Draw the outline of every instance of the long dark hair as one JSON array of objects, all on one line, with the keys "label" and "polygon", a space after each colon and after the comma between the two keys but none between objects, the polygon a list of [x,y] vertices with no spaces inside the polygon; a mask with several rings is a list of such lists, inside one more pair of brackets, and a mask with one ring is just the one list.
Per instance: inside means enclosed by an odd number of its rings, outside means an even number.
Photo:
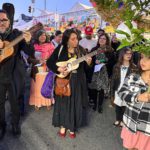
[{"label": "long dark hair", "polygon": [[100,46],[99,41],[102,36],[105,36],[106,38],[106,46],[110,46],[110,39],[107,33],[102,33],[104,34],[99,35],[98,39],[97,46]]},{"label": "long dark hair", "polygon": [[[64,45],[62,46],[66,48],[64,49],[68,49],[68,42],[70,38],[71,34],[73,34],[73,33],[77,35],[78,41],[79,41],[78,33],[73,29],[69,29],[65,30],[65,32],[63,34],[62,39],[62,43],[60,44]],[[76,49],[75,47],[75,52],[78,56],[79,57],[80,57],[82,52],[80,52],[84,50],[79,46],[79,43]]]},{"label": "long dark hair", "polygon": [[66,48],[67,48],[69,39],[70,39],[71,34],[73,34],[73,33],[77,35],[77,37],[78,37],[77,33],[75,33],[77,32],[72,29],[68,29],[64,31],[66,32],[63,33],[62,40],[62,45]]},{"label": "long dark hair", "polygon": [[36,44],[40,44],[39,38],[44,32],[46,36],[46,39],[44,43],[49,43],[48,35],[47,34],[45,30],[39,30],[36,34],[34,38],[34,42],[32,43]]},{"label": "long dark hair", "polygon": [[110,39],[107,33],[102,33],[104,34],[101,34],[98,38],[97,46],[94,48],[92,49],[98,49],[98,48],[102,46],[99,44],[100,37],[101,38],[103,36],[107,37],[106,38],[106,52],[112,52],[113,50],[110,43]]},{"label": "long dark hair", "polygon": [[[119,73],[120,75],[119,71],[120,73],[120,68],[123,63],[123,58],[127,51],[132,51],[131,48],[127,47],[123,47],[125,48],[120,49],[118,60],[115,66],[115,72],[114,70],[115,75],[114,76],[118,77]],[[129,66],[132,72],[137,72],[137,70],[138,70],[133,62],[133,56],[132,56],[129,62]]]},{"label": "long dark hair", "polygon": [[[142,57],[142,53],[140,53],[140,59],[138,61],[138,66],[137,64],[139,71],[140,75],[142,75],[143,71],[141,67],[140,62]],[[146,56],[148,57],[149,60],[150,58],[150,56]],[[143,55],[145,55],[144,53]]]},{"label": "long dark hair", "polygon": [[[123,64],[123,58],[127,51],[131,51],[132,50],[128,47],[125,47],[120,50],[118,59],[117,64],[119,67]],[[129,64],[133,64],[133,57],[132,57],[129,62]]]}]

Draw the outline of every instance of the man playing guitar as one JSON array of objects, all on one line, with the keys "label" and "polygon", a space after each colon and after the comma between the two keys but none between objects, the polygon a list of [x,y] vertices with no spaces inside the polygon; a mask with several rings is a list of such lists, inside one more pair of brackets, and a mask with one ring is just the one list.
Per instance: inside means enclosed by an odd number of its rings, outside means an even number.
[{"label": "man playing guitar", "polygon": [[[16,61],[20,56],[20,50],[23,50],[26,54],[31,55],[35,54],[34,53],[34,50],[26,43],[30,42],[31,36],[32,35],[28,32],[24,32],[23,35],[24,39],[13,47],[14,49],[14,54],[10,57],[5,60],[6,61],[0,62],[0,138],[1,140],[4,136],[6,131],[5,112],[5,104],[6,92],[8,92],[11,109],[12,115],[11,123],[12,125],[12,132],[15,137],[21,135],[21,130],[19,124],[20,117],[20,113],[19,106],[16,94],[15,93],[15,88],[13,80],[13,72],[16,65],[17,63],[17,67],[19,66],[17,61]],[[20,31],[11,29],[10,20],[8,16],[6,11],[2,10],[0,10],[0,54],[1,56],[1,51],[5,46],[4,41],[6,41],[11,42],[21,34],[22,34]]]}]

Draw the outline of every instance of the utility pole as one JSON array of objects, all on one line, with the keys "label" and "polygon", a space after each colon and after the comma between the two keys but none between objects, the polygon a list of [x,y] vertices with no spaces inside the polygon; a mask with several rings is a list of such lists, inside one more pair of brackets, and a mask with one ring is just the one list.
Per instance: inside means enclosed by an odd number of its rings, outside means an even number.
[{"label": "utility pole", "polygon": [[46,6],[48,6],[46,4],[46,0],[44,0],[44,10],[46,10]]},{"label": "utility pole", "polygon": [[58,0],[56,1],[56,5],[55,18],[55,30],[59,29],[58,28],[58,26],[59,16],[57,7],[58,3]]},{"label": "utility pole", "polygon": [[32,12],[31,10],[32,14],[32,19],[34,17],[35,5],[35,0],[31,0],[32,4]]}]

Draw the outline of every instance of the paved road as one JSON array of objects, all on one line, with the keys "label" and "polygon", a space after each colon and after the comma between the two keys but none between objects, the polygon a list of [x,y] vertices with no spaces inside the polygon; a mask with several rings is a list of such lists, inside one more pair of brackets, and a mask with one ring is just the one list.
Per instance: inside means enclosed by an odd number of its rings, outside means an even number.
[{"label": "paved road", "polygon": [[[45,107],[40,109],[39,111],[35,111],[33,107],[28,107],[28,112],[26,116],[22,119],[22,135],[19,139],[15,139],[11,136],[11,132],[8,124],[8,131],[3,141],[0,142],[0,150],[121,150],[123,149],[121,145],[122,145],[120,137],[120,129],[112,126],[115,117],[114,110],[113,108],[109,108],[108,105],[108,101],[106,101],[104,105],[104,110],[103,114],[99,114],[98,112],[93,112],[93,110],[89,109],[88,114],[89,121],[89,125],[86,127],[81,129],[77,134],[77,138],[75,139],[70,139],[67,135],[67,137],[63,139],[57,136],[57,134],[58,128],[54,128],[51,124],[53,108],[49,112]],[[9,121],[9,114],[7,117]]]}]

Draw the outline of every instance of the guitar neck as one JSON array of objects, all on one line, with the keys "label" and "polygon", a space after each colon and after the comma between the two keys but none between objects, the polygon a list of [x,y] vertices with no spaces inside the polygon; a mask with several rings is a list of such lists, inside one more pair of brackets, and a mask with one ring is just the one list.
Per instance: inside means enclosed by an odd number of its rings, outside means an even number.
[{"label": "guitar neck", "polygon": [[[6,50],[14,46],[24,39],[23,34],[23,33],[20,35],[15,39],[8,44],[4,49],[5,50]],[[26,30],[32,34],[39,30],[43,29],[43,25],[39,22],[39,23],[32,27],[28,30]]]},{"label": "guitar neck", "polygon": [[22,34],[19,36],[14,40],[10,43],[9,42],[9,46],[8,44],[7,47],[3,49],[8,49],[14,46],[22,40],[24,39],[23,34]]},{"label": "guitar neck", "polygon": [[76,65],[86,60],[87,57],[92,57],[98,53],[98,50],[96,50],[92,52],[84,56],[83,56],[72,62],[73,65]]}]

